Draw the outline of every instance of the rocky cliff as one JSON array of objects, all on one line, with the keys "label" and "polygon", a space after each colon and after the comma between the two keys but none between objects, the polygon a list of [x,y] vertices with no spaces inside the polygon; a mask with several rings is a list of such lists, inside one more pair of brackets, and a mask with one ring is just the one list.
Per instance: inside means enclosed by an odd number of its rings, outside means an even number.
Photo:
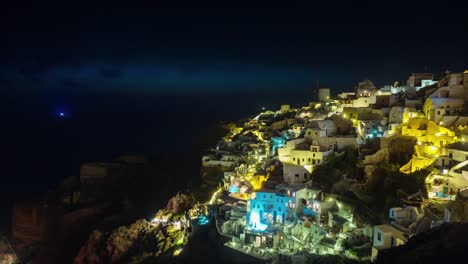
[{"label": "rocky cliff", "polygon": [[159,210],[155,217],[160,221],[151,222],[141,219],[128,226],[122,226],[109,232],[105,232],[98,230],[94,230],[80,250],[74,261],[75,264],[110,263],[140,263],[146,261],[152,262],[159,261],[163,258],[167,260],[171,258],[174,252],[178,247],[186,242],[185,228],[180,226],[177,220],[184,217],[181,213],[185,212],[191,208],[194,204],[195,199],[192,195],[179,193],[170,199],[165,209]]}]

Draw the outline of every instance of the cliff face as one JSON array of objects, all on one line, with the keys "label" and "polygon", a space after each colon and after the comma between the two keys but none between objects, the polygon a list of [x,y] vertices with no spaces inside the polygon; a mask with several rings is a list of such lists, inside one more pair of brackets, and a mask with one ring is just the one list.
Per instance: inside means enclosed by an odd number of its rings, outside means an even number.
[{"label": "cliff face", "polygon": [[468,235],[468,224],[456,223],[449,223],[451,224],[446,224],[415,236],[409,239],[409,241],[404,245],[379,252],[377,263],[449,263],[450,261],[457,262],[460,260],[468,258],[468,247],[466,243],[466,238]]},{"label": "cliff face", "polygon": [[180,218],[182,213],[188,211],[194,204],[195,199],[192,195],[179,193],[168,201],[166,209],[160,210],[155,217],[163,222],[157,224],[149,222],[143,219],[135,222],[129,226],[121,226],[107,233],[98,230],[94,230],[80,250],[74,261],[75,264],[106,263],[120,263],[148,261],[155,261],[163,257],[171,257],[174,250],[179,246],[185,243],[185,229],[179,225],[175,224]]},{"label": "cliff face", "polygon": [[189,210],[194,205],[195,201],[194,197],[188,194],[182,194],[178,193],[178,194],[170,199],[167,204],[166,209],[170,211],[174,214],[176,214],[184,212]]},{"label": "cliff face", "polygon": [[165,255],[172,252],[171,250],[178,245],[183,237],[183,231],[171,229],[172,227],[166,228],[159,225],[154,225],[144,220],[139,220],[129,226],[123,226],[116,229],[109,233],[104,233],[98,230],[93,231],[86,242],[80,250],[74,261],[75,264],[110,263],[122,263],[148,261],[156,260]]},{"label": "cliff face", "polygon": [[466,189],[462,191],[457,195],[456,200],[453,204],[451,208],[451,211],[450,222],[468,222],[468,189]]}]

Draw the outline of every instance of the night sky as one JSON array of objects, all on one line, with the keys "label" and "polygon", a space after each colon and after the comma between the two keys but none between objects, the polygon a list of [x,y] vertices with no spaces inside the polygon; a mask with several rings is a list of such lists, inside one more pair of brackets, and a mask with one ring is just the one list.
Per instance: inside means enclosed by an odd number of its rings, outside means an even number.
[{"label": "night sky", "polygon": [[442,72],[446,70],[461,71],[467,68],[468,40],[467,16],[461,5],[445,3],[438,5],[425,3],[414,5],[375,1],[371,3],[315,3],[306,5],[218,6],[167,6],[158,1],[145,1],[140,4],[132,2],[132,6],[119,5],[51,7],[6,6],[0,9],[0,28],[2,32],[0,70],[0,86],[9,90],[74,92],[87,91],[146,93],[183,93],[200,92],[219,93],[257,89],[305,89],[314,86],[317,79],[337,90],[348,90],[360,79],[369,78],[379,85],[389,84],[396,80],[406,80],[409,73],[424,71]]},{"label": "night sky", "polygon": [[41,6],[19,6],[17,0],[13,6],[2,1],[0,9],[0,111],[2,130],[0,141],[2,188],[0,195],[0,233],[8,229],[12,204],[16,201],[27,199],[56,185],[65,177],[78,174],[82,162],[110,160],[122,154],[164,155],[177,160],[177,166],[198,170],[199,148],[208,147],[198,142],[209,135],[209,127],[220,120],[235,120],[258,112],[264,106],[275,109],[283,102],[297,106],[312,101],[316,81],[332,88],[332,92],[351,90],[360,79],[369,78],[379,86],[405,80],[411,72],[464,71],[468,66],[468,27],[466,10],[460,4],[444,1],[437,4],[426,2],[417,5],[392,1],[374,1],[367,3],[352,1],[342,4],[335,1],[312,1],[307,5],[292,5],[287,1],[282,1],[283,5],[265,4],[237,6],[223,2],[225,6],[190,6],[180,3],[168,6],[161,1],[127,1],[128,6],[115,3],[89,6],[81,5],[62,7],[38,2]]}]

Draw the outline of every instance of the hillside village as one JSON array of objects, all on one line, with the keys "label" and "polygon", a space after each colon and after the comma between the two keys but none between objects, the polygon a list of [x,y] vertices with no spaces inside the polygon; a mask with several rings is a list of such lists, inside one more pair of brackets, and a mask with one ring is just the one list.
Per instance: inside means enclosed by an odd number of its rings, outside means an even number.
[{"label": "hillside village", "polygon": [[264,110],[253,118],[226,125],[229,132],[203,160],[205,183],[212,186],[219,185],[215,201],[217,208],[211,212],[220,233],[228,239],[225,246],[262,260],[277,260],[285,256],[307,259],[314,255],[339,255],[345,258],[363,261],[378,261],[379,253],[404,244],[415,236],[449,222],[465,222],[468,218],[465,201],[468,197],[468,145],[467,141],[468,71],[462,73],[449,73],[439,78],[430,73],[413,73],[404,84],[395,83],[378,88],[369,80],[360,81],[353,91],[332,96],[329,88],[318,87],[317,101],[300,108],[283,105],[277,110]]},{"label": "hillside village", "polygon": [[[144,157],[124,156],[112,162],[90,162],[82,165],[79,176],[67,178],[54,190],[34,201],[16,205],[13,212],[12,245],[6,239],[2,241],[4,256],[14,262],[28,258],[51,259],[53,254],[41,246],[52,242],[69,245],[79,237],[89,237],[78,252],[66,252],[74,256],[74,263],[151,263],[161,261],[181,262],[188,261],[186,251],[198,251],[200,234],[217,234],[210,238],[236,254],[263,262],[319,262],[324,256],[349,261],[388,261],[392,251],[406,244],[410,248],[420,248],[418,236],[436,236],[440,230],[452,230],[448,223],[468,222],[468,71],[461,73],[450,73],[437,77],[430,73],[413,73],[404,84],[396,83],[378,88],[369,80],[358,82],[353,91],[332,95],[330,88],[318,87],[316,91],[317,100],[306,106],[295,108],[285,104],[274,110],[264,109],[254,117],[222,125],[227,133],[201,158],[201,184],[178,193],[150,219],[140,219],[146,208],[142,207],[152,187],[160,181],[153,175],[162,168],[151,168]],[[174,173],[173,166],[166,166],[167,176]],[[136,178],[146,183],[146,187],[137,184]],[[100,223],[98,228],[89,233],[95,223]]]}]

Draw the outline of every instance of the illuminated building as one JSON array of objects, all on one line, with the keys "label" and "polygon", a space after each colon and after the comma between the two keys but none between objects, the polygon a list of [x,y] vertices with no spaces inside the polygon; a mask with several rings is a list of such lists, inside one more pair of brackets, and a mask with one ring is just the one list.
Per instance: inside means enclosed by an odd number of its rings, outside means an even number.
[{"label": "illuminated building", "polygon": [[271,156],[275,155],[277,149],[279,148],[283,148],[288,138],[287,136],[283,136],[283,135],[279,137],[275,137],[271,138],[270,142],[271,150]]},{"label": "illuminated building", "polygon": [[330,98],[330,88],[318,88],[318,101],[323,102],[328,101]]},{"label": "illuminated building", "polygon": [[456,138],[454,133],[448,129],[437,125],[433,122],[423,118],[412,118],[406,123],[402,125],[401,135],[410,136],[415,137],[418,143],[415,146],[415,152],[412,159],[406,164],[400,168],[400,172],[409,173],[423,169],[434,163],[434,162],[440,153],[442,148],[449,144],[455,142]]},{"label": "illuminated building", "polygon": [[302,166],[298,165],[290,164],[286,164],[286,162],[283,166],[283,180],[288,184],[304,184],[308,185],[311,180],[310,172]]},{"label": "illuminated building", "polygon": [[459,98],[439,98],[431,97],[426,99],[425,104],[424,102],[423,110],[429,120],[439,123],[443,118],[445,116],[457,116],[461,114],[463,110],[464,103],[463,99]]},{"label": "illuminated building", "polygon": [[285,148],[278,149],[279,158],[281,162],[286,163],[299,165],[305,167],[311,174],[313,167],[324,163],[329,155],[333,152],[333,149],[327,147],[321,146],[320,147],[316,141],[310,143],[303,140],[301,141],[288,144],[292,141],[287,142]]},{"label": "illuminated building", "polygon": [[291,109],[290,105],[281,105],[280,110],[282,113],[286,113],[290,111]]},{"label": "illuminated building", "polygon": [[311,121],[308,125],[305,132],[305,137],[313,140],[319,137],[330,136],[332,136],[336,134],[337,130],[337,128],[335,124],[332,120],[317,120],[315,121]]},{"label": "illuminated building", "polygon": [[363,143],[364,142],[368,139],[378,138],[382,137],[387,130],[386,122],[384,122],[380,120],[361,120],[358,122],[358,126],[357,128],[358,134],[362,139]]},{"label": "illuminated building", "polygon": [[247,210],[248,228],[255,231],[265,231],[268,225],[271,225],[275,223],[282,223],[294,221],[294,210],[296,205],[294,196],[280,195],[273,190],[266,192],[256,192],[251,194],[251,197],[248,203]]},{"label": "illuminated building", "polygon": [[413,88],[417,91],[427,86],[437,83],[438,82],[433,80],[433,74],[431,73],[413,73],[408,79],[406,84],[408,88]]},{"label": "illuminated building", "polygon": [[[467,187],[468,187],[468,160],[464,160],[464,161],[457,164],[450,168],[450,170],[445,169],[442,173],[435,173],[428,176],[426,180],[430,187],[428,194],[430,198],[439,198],[451,200],[454,200],[458,191]],[[453,164],[453,150],[449,153],[450,157],[448,165]],[[468,157],[466,150],[465,152],[464,158]]]},{"label": "illuminated building", "polygon": [[397,222],[408,223],[413,223],[421,219],[424,214],[422,208],[418,207],[411,206],[407,206],[403,208],[399,207],[390,208],[389,213],[389,218]]},{"label": "illuminated building", "polygon": [[371,80],[366,80],[359,82],[357,86],[356,87],[356,97],[369,97],[371,93],[373,93],[376,89],[375,85],[373,83]]},{"label": "illuminated building", "polygon": [[291,223],[296,220],[296,215],[299,213],[304,213],[306,206],[310,204],[310,199],[317,198],[321,191],[304,188],[303,185],[278,185],[275,190],[264,190],[252,193],[247,205],[247,226],[254,231],[265,231],[267,226],[275,224],[284,224]]},{"label": "illuminated building", "polygon": [[325,237],[320,242],[318,248],[318,253],[322,255],[329,254],[335,254],[336,252],[335,248],[337,241],[333,239]]},{"label": "illuminated building", "polygon": [[407,234],[399,230],[391,225],[379,225],[374,227],[373,245],[372,250],[372,260],[375,260],[377,256],[379,251],[382,250],[402,245],[406,243],[408,239]]}]

